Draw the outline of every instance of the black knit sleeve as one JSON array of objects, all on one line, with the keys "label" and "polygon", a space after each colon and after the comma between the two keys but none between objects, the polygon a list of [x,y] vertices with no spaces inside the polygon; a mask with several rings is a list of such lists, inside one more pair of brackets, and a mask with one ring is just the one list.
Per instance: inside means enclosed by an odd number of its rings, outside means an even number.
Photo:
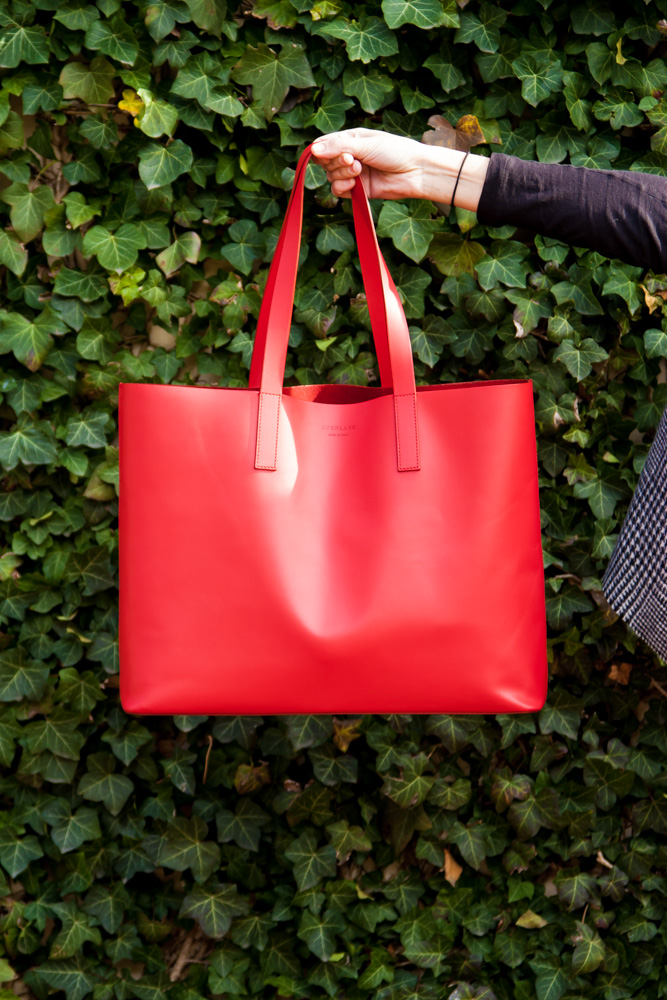
[{"label": "black knit sleeve", "polygon": [[667,177],[625,170],[617,171],[529,161],[505,154],[492,153],[477,210],[479,222],[491,226],[514,225],[576,246],[590,248],[606,256],[662,273],[667,272]]}]

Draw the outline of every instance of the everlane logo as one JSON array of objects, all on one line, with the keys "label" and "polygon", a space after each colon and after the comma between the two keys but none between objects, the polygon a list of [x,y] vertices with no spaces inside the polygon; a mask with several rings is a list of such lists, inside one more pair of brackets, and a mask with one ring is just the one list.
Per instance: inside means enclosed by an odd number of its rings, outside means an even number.
[{"label": "everlane logo", "polygon": [[329,436],[343,436],[356,429],[356,425],[352,424],[321,424],[322,429],[328,432]]}]

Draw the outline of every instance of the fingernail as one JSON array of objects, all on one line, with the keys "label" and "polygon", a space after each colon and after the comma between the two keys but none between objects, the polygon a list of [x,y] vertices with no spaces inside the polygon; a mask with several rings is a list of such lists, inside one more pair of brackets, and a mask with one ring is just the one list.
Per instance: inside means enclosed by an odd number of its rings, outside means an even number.
[{"label": "fingernail", "polygon": [[316,155],[322,155],[326,150],[326,144],[322,142],[318,142],[313,144],[312,148],[312,152]]}]

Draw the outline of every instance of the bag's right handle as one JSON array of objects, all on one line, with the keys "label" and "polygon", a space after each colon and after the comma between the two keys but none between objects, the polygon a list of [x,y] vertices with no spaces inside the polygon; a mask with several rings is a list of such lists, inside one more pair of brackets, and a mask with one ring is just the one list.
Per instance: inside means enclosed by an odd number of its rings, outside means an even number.
[{"label": "bag's right handle", "polygon": [[[286,357],[293,305],[302,223],[305,168],[312,154],[309,144],[299,159],[287,211],[271,266],[259,317],[251,368],[251,387],[260,387],[255,468],[276,469],[278,427]],[[358,181],[352,191],[352,204],[359,254],[379,363],[384,374],[383,385],[388,381],[393,389],[397,446],[397,463],[399,471],[419,469],[416,390],[410,336],[400,298],[380,251],[366,193],[362,183]]]}]

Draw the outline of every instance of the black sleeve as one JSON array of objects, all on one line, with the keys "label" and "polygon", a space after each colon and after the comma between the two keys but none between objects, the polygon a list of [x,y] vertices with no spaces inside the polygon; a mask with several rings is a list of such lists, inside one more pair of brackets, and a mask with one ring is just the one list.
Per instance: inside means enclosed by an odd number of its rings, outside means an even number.
[{"label": "black sleeve", "polygon": [[477,210],[479,222],[491,226],[514,225],[576,246],[590,248],[608,257],[663,273],[667,271],[667,177],[626,170],[618,171],[530,161],[506,154],[492,153]]}]

